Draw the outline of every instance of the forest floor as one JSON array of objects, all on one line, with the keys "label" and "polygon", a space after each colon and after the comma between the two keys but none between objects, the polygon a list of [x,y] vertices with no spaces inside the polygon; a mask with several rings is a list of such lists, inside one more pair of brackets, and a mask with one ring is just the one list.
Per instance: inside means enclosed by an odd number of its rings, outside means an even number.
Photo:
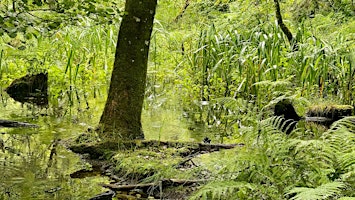
[{"label": "forest floor", "polygon": [[[243,146],[243,144],[217,144],[186,142],[168,142],[152,140],[115,142],[98,142],[87,140],[91,136],[87,134],[83,134],[74,141],[69,142],[66,146],[74,152],[80,154],[92,167],[89,169],[83,169],[73,173],[70,177],[77,178],[98,175],[108,176],[112,181],[108,184],[102,184],[102,186],[110,190],[106,193],[99,194],[92,199],[98,199],[115,194],[116,198],[121,199],[186,199],[200,186],[212,180],[212,173],[204,164],[205,159],[201,159],[202,155]],[[82,142],[84,137],[86,141]]]}]

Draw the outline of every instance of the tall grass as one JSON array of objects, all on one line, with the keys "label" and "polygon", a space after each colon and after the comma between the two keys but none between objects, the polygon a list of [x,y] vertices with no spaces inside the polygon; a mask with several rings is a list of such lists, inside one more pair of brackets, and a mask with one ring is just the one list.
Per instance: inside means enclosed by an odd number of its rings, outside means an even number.
[{"label": "tall grass", "polygon": [[[181,81],[187,92],[185,97],[189,103],[187,109],[193,113],[199,110],[199,116],[204,116],[203,121],[210,125],[212,105],[204,111],[199,104],[206,105],[219,98],[241,98],[252,102],[260,110],[273,99],[285,95],[298,94],[299,97],[314,98],[334,98],[343,104],[353,104],[352,83],[352,77],[354,77],[353,56],[353,50],[347,47],[335,46],[314,36],[300,38],[300,51],[292,52],[281,30],[271,22],[256,27],[246,32],[241,33],[232,27],[226,30],[218,28],[213,24],[201,31],[196,43],[186,55],[186,66],[183,70],[190,75]],[[298,34],[305,35],[306,30],[300,30]],[[192,81],[188,77],[195,77]]]},{"label": "tall grass", "polygon": [[[1,85],[4,87],[8,86],[13,79],[18,78],[28,73],[34,73],[46,71],[49,75],[49,82],[50,108],[57,114],[61,116],[71,112],[71,109],[75,107],[75,112],[80,112],[85,110],[90,107],[96,107],[88,103],[94,98],[104,99],[106,93],[105,89],[110,79],[110,75],[113,64],[117,33],[117,26],[112,25],[100,26],[92,26],[89,21],[79,27],[68,27],[51,35],[42,35],[27,41],[26,49],[19,50],[12,46],[2,44],[1,71],[2,76]],[[16,40],[23,41],[20,36],[12,40]],[[13,41],[8,38],[9,42]]]}]

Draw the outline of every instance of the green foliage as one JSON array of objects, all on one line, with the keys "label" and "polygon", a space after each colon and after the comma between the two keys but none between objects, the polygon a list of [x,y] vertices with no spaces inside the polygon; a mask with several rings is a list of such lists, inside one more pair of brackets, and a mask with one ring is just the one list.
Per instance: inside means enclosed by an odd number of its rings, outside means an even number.
[{"label": "green foliage", "polygon": [[[299,50],[291,53],[291,48],[282,32],[273,22],[273,12],[269,2],[249,1],[226,2],[233,12],[227,13],[215,20],[214,17],[219,15],[212,12],[205,16],[214,20],[201,27],[200,31],[193,36],[196,40],[190,42],[183,55],[183,61],[179,72],[179,83],[182,87],[184,110],[191,116],[192,120],[202,124],[211,125],[215,121],[213,113],[218,104],[214,103],[216,99],[227,98],[239,98],[254,104],[256,113],[261,110],[271,101],[281,96],[293,96],[311,98],[330,98],[345,104],[353,104],[353,95],[349,88],[353,88],[352,79],[354,72],[354,64],[353,47],[349,41],[345,41],[341,34],[349,34],[348,32],[339,28],[340,21],[334,22],[336,16],[331,9],[327,10],[323,5],[324,1],[301,1],[293,3],[285,3],[286,10],[292,12],[297,8],[301,9],[306,8],[312,10],[312,8],[323,9],[323,13],[318,15],[314,18],[306,18],[290,26],[299,42]],[[203,5],[208,4],[209,9],[213,9],[212,4],[217,4],[221,2],[200,2],[192,5],[197,7]],[[329,20],[329,24],[324,26],[324,19]],[[352,26],[353,22],[349,21],[345,26]],[[328,35],[333,31],[336,35]],[[329,6],[339,5],[335,3]],[[242,21],[248,18],[248,22]],[[236,16],[246,16],[241,18]]]},{"label": "green foliage", "polygon": [[[347,117],[333,124],[329,131],[314,125],[302,126],[301,121],[287,137],[281,130],[290,130],[286,122],[279,117],[270,117],[274,103],[283,98],[291,98],[299,105],[301,115],[305,113],[306,104],[324,99],[343,104],[354,105],[354,33],[355,23],[351,1],[304,1],[282,1],[282,13],[286,23],[299,42],[299,51],[293,53],[283,33],[276,25],[272,1],[245,0],[225,1],[192,1],[179,21],[174,20],[185,4],[185,0],[165,0],[159,2],[151,45],[146,95],[145,109],[151,111],[144,115],[151,119],[155,111],[162,117],[147,126],[153,127],[150,138],[180,138],[176,135],[191,135],[180,123],[170,123],[166,116],[180,120],[180,111],[193,124],[192,128],[203,126],[193,137],[202,138],[201,134],[212,133],[213,142],[244,142],[245,146],[234,151],[225,157],[211,156],[209,172],[214,181],[200,188],[191,199],[304,199],[308,197],[338,199],[349,199],[353,196],[355,176],[354,144],[355,126],[353,117]],[[0,3],[1,42],[0,47],[0,85],[5,88],[12,80],[28,73],[49,71],[50,110],[57,116],[85,113],[96,120],[101,111],[113,63],[119,17],[122,1],[79,1],[63,0],[57,1],[23,0],[17,1],[5,0]],[[179,161],[171,154],[167,157],[155,151],[135,153],[139,160],[128,153],[117,156],[117,168],[152,176],[145,181],[155,180],[177,174],[186,176],[170,166]],[[172,137],[162,136],[167,132],[176,134]],[[166,109],[171,115],[162,114],[161,108]],[[315,11],[314,18],[310,18],[311,11]],[[29,176],[27,180],[35,180]]]},{"label": "green foliage", "polygon": [[239,191],[244,191],[238,188],[249,189],[243,196],[238,196],[239,199],[258,199],[262,197],[268,199],[321,199],[336,198],[351,196],[354,190],[353,185],[355,169],[354,144],[355,144],[353,124],[354,117],[347,117],[337,122],[328,130],[323,133],[319,136],[309,137],[311,136],[304,137],[303,129],[296,129],[288,137],[279,131],[279,126],[283,126],[279,118],[270,118],[259,122],[255,128],[245,132],[243,136],[246,146],[242,149],[236,151],[233,157],[230,156],[224,160],[224,165],[215,176],[217,180],[202,187],[191,199],[205,199],[206,195],[210,199],[229,199]]},{"label": "green foliage", "polygon": [[147,149],[135,149],[124,151],[120,151],[115,154],[111,159],[116,165],[115,170],[119,175],[131,180],[138,180],[142,182],[153,182],[158,181],[162,179],[186,179],[194,177],[199,171],[199,169],[191,170],[183,169],[185,168],[180,169],[179,164],[186,159],[180,156],[179,154],[187,151],[187,147],[177,148],[167,148],[163,149],[158,147],[150,147]]},{"label": "green foliage", "polygon": [[197,193],[190,197],[191,200],[202,199],[246,199],[245,197],[254,190],[255,190],[255,186],[251,184],[243,182],[227,181],[218,181],[210,183],[197,192]]},{"label": "green foliage", "polygon": [[336,196],[336,195],[340,194],[345,187],[345,184],[340,182],[332,182],[330,183],[323,184],[315,188],[311,188],[299,187],[293,188],[289,193],[285,194],[288,195],[296,193],[297,195],[291,198],[291,200],[311,200],[324,199]]},{"label": "green foliage", "polygon": [[83,22],[86,18],[90,18],[99,24],[111,23],[119,20],[120,8],[120,1],[107,1],[97,0],[99,1],[85,0],[76,1],[70,0],[50,0],[46,1],[40,0],[22,0],[18,1],[12,0],[5,0],[0,3],[0,22],[2,25],[0,29],[0,36],[5,34],[14,39],[19,34],[23,34],[28,39],[34,37],[38,37],[42,34],[46,34],[62,28],[69,25],[77,24],[78,21]]}]

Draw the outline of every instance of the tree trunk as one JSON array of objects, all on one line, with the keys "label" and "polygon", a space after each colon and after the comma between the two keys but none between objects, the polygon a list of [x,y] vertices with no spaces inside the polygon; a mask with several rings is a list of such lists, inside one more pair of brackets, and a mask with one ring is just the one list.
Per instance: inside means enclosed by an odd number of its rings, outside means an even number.
[{"label": "tree trunk", "polygon": [[288,28],[283,22],[282,16],[281,14],[279,2],[278,0],[274,0],[275,11],[278,24],[283,32],[286,36],[291,46],[293,51],[298,51],[298,45],[296,40],[293,36],[291,32]]},{"label": "tree trunk", "polygon": [[120,27],[116,49],[115,59],[108,96],[104,110],[99,123],[99,134],[101,138],[106,139],[115,140],[120,139],[124,140],[137,139],[144,139],[144,136],[141,124],[141,115],[144,97],[147,69],[149,46],[157,0],[126,0],[125,11]]}]

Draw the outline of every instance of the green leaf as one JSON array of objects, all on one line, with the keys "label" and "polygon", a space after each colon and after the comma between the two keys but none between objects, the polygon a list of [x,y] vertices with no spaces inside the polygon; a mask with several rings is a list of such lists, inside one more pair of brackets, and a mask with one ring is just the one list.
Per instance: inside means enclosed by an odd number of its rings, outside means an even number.
[{"label": "green leaf", "polygon": [[15,38],[17,36],[17,32],[11,32],[7,34],[9,35],[8,36],[12,38]]},{"label": "green leaf", "polygon": [[53,22],[48,24],[48,28],[51,30],[57,29],[60,25],[62,23],[58,22]]}]

